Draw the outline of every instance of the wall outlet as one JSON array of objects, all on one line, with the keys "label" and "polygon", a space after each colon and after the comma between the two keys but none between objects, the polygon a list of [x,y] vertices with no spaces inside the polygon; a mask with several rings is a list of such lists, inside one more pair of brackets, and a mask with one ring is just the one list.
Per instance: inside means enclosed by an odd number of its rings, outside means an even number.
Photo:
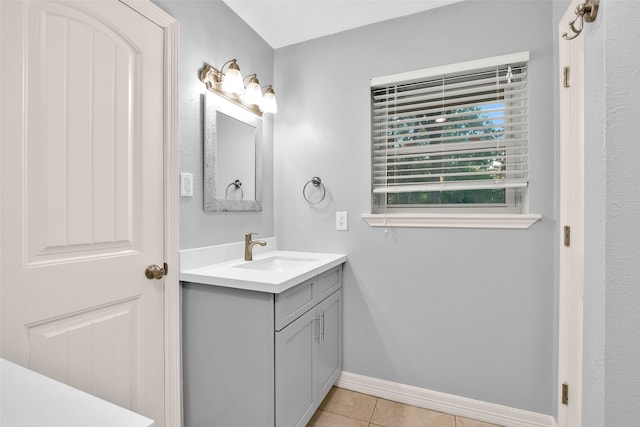
[{"label": "wall outlet", "polygon": [[186,197],[193,196],[193,174],[189,173],[180,173],[180,195]]},{"label": "wall outlet", "polygon": [[336,230],[343,231],[347,231],[348,229],[348,212],[336,212]]}]

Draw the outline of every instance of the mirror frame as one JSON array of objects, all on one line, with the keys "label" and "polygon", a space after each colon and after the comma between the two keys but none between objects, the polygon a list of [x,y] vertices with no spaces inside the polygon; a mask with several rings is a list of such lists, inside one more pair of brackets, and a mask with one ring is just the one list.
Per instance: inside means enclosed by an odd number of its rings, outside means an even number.
[{"label": "mirror frame", "polygon": [[[207,91],[203,94],[204,128],[203,140],[204,156],[203,174],[204,178],[204,210],[219,212],[240,212],[245,211],[262,212],[262,175],[263,171],[262,158],[263,135],[261,118],[242,107],[212,92]],[[255,200],[231,200],[216,198],[216,167],[218,158],[217,151],[218,144],[217,137],[217,111],[256,128],[255,141]]]}]

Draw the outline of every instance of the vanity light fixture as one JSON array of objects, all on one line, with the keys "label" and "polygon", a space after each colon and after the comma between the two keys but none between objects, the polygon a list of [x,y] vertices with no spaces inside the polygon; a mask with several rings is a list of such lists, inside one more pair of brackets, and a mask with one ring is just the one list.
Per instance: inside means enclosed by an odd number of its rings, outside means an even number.
[{"label": "vanity light fixture", "polygon": [[277,104],[275,94],[272,85],[268,85],[266,88],[264,93],[262,97],[262,102],[259,108],[264,112],[273,114],[277,114]]},{"label": "vanity light fixture", "polygon": [[[277,105],[274,91],[271,85],[266,86],[266,90],[263,94],[256,74],[251,74],[243,79],[240,73],[240,68],[235,58],[223,64],[221,70],[228,65],[226,74],[205,63],[204,67],[200,70],[199,75],[200,80],[205,84],[207,89],[261,117],[263,112],[274,114],[277,112]],[[249,78],[249,82],[245,90],[244,81]]]}]

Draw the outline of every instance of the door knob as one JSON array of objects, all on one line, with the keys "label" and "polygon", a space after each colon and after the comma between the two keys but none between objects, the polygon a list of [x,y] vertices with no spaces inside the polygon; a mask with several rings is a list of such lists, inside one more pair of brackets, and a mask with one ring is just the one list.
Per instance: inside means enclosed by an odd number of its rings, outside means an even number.
[{"label": "door knob", "polygon": [[160,280],[166,273],[165,268],[158,266],[160,265],[149,265],[145,270],[145,277],[151,280],[154,279]]}]

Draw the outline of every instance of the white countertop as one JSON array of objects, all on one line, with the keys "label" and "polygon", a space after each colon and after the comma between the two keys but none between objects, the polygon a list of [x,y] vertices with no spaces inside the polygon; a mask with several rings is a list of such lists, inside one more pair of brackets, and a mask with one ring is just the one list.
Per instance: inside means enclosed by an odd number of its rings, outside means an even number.
[{"label": "white countertop", "polygon": [[181,281],[272,293],[280,293],[298,284],[346,261],[346,256],[342,254],[333,254],[274,250],[253,256],[253,263],[273,257],[292,258],[307,258],[308,262],[303,262],[298,266],[281,271],[272,271],[256,270],[248,268],[239,268],[238,266],[250,262],[240,258],[234,260],[183,270],[179,273]]},{"label": "white countertop", "polygon": [[0,358],[0,426],[5,427],[147,427],[153,426],[153,420],[79,390],[6,360]]}]

